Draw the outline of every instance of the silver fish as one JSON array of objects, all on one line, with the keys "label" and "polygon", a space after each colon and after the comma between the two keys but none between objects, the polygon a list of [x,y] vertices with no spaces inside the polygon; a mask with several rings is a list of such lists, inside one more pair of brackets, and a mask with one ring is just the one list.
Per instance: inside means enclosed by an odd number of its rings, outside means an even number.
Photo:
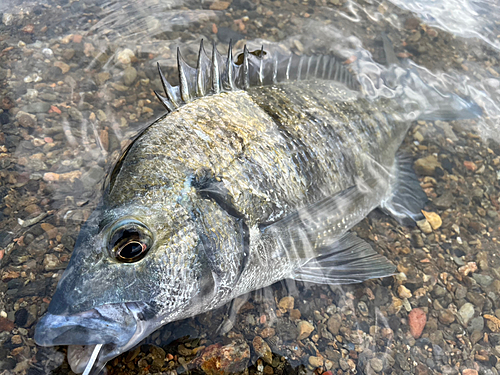
[{"label": "silver fish", "polygon": [[[410,110],[394,99],[367,100],[347,68],[330,56],[304,57],[271,55],[262,50],[250,53],[247,48],[234,60],[231,47],[227,57],[222,57],[214,46],[210,57],[201,45],[197,68],[190,68],[178,53],[179,86],[172,87],[159,69],[165,94],[156,94],[169,112],[145,129],[124,153],[109,177],[103,200],[82,229],[69,264],[62,277],[46,314],[37,325],[35,339],[39,345],[84,345],[83,367],[92,353],[97,359],[87,367],[98,373],[109,360],[132,348],[144,338],[163,325],[220,307],[238,296],[287,278],[319,283],[352,283],[393,274],[395,267],[349,230],[375,208],[380,207],[403,223],[419,220],[426,198],[408,162],[396,155],[413,119],[431,115],[416,105]],[[443,96],[437,117],[470,118],[480,115],[480,108],[468,100],[452,94]]]}]

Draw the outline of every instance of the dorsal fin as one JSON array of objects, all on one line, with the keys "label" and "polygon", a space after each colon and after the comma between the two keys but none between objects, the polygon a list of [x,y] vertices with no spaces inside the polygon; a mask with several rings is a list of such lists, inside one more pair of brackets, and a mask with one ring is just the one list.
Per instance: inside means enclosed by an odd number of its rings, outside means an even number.
[{"label": "dorsal fin", "polygon": [[183,105],[197,98],[226,91],[246,90],[252,87],[275,84],[288,81],[318,79],[339,81],[352,89],[357,89],[360,85],[348,69],[332,56],[322,55],[306,56],[270,54],[265,51],[263,46],[258,51],[249,51],[246,44],[241,54],[234,58],[232,50],[232,45],[230,41],[227,57],[223,57],[218,51],[214,41],[211,54],[207,54],[201,40],[196,69],[192,67],[185,62],[178,47],[177,52],[177,61],[179,80],[179,86],[172,87],[165,77],[158,63],[158,70],[165,95],[155,92],[156,96],[169,112],[173,111]]}]

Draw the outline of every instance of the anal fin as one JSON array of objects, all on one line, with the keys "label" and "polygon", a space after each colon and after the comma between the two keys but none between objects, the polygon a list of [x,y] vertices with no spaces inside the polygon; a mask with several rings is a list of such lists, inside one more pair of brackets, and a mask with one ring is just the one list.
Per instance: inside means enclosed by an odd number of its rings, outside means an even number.
[{"label": "anal fin", "polygon": [[392,194],[390,198],[382,203],[380,207],[383,211],[395,218],[400,224],[408,226],[414,226],[414,222],[423,219],[424,217],[421,211],[424,207],[428,200],[427,196],[420,186],[420,183],[412,167],[411,158],[401,155],[397,155],[395,163],[395,173],[394,180],[392,184]]},{"label": "anal fin", "polygon": [[342,236],[339,240],[321,251],[322,255],[312,259],[304,265],[293,272],[292,278],[296,280],[322,284],[345,284],[362,282],[368,279],[385,277],[394,274],[396,267],[385,257],[374,251],[370,244],[361,239],[350,231]]}]

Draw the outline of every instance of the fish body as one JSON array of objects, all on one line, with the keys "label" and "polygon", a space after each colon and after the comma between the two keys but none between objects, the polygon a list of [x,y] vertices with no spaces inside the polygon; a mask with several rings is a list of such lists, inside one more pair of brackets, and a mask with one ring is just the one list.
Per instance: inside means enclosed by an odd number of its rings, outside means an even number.
[{"label": "fish body", "polygon": [[[263,56],[251,58],[245,48],[243,61],[240,67],[233,63],[231,53],[224,61],[215,51],[210,59],[199,58],[197,71],[188,75],[183,61],[179,61],[180,87],[174,90],[164,79],[165,97],[158,95],[170,112],[145,129],[125,152],[110,175],[102,202],[82,229],[70,262],[59,284],[46,316],[38,323],[35,339],[39,345],[103,345],[95,366],[98,372],[108,360],[131,348],[159,326],[217,308],[238,296],[285,278],[327,283],[348,283],[393,274],[394,266],[366,243],[347,231],[378,206],[399,218],[418,219],[425,197],[415,177],[395,155],[411,123],[404,109],[395,100],[383,99],[372,101],[365,99],[347,74],[340,80],[333,79],[325,71],[344,69],[325,59],[315,62],[316,70],[311,69],[311,58],[305,71],[302,59],[295,68],[291,61],[286,62],[286,79],[279,79],[282,69],[277,61],[262,65]],[[211,61],[211,73],[202,77],[203,69]],[[211,95],[204,94],[208,83],[212,84]],[[262,75],[273,76],[267,84]],[[261,81],[252,86],[251,78]]]}]

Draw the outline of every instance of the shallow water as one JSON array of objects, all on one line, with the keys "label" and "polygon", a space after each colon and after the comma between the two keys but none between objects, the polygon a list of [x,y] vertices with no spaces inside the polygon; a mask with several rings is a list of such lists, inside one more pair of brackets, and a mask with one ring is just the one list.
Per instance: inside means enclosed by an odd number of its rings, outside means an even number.
[{"label": "shallow water", "polygon": [[[235,326],[224,335],[216,333],[227,308],[165,326],[146,340],[148,344],[121,356],[107,366],[111,373],[142,373],[210,371],[209,353],[199,347],[234,350],[225,370],[276,373],[310,372],[423,374],[430,373],[496,374],[500,368],[500,267],[498,238],[500,227],[500,146],[493,141],[500,130],[499,8],[495,2],[431,1],[265,1],[235,0],[230,4],[209,2],[148,0],[139,5],[132,1],[107,2],[85,1],[5,2],[1,3],[0,50],[1,129],[0,134],[0,277],[0,372],[20,374],[69,373],[64,348],[40,348],[32,340],[36,322],[43,314],[69,259],[79,228],[99,201],[103,177],[136,133],[164,112],[152,91],[161,89],[155,66],[159,61],[169,78],[175,81],[177,46],[193,65],[201,39],[218,41],[221,53],[231,38],[238,52],[246,42],[250,49],[263,47],[301,54],[329,53],[350,62],[369,96],[393,96],[402,71],[413,74],[418,83],[411,87],[418,93],[418,87],[469,96],[483,108],[483,116],[478,120],[447,122],[420,121],[411,128],[402,148],[416,160],[420,159],[421,184],[430,198],[427,211],[439,214],[443,225],[433,230],[404,227],[377,211],[353,229],[398,266],[397,276],[350,286],[332,287],[286,281],[239,299],[228,311],[237,311]],[[425,313],[427,323],[420,337],[409,329],[409,312],[417,308]],[[381,34],[387,33],[402,64],[388,68]],[[313,329],[306,338],[297,339],[300,329]],[[433,169],[428,158],[435,156]]]}]

